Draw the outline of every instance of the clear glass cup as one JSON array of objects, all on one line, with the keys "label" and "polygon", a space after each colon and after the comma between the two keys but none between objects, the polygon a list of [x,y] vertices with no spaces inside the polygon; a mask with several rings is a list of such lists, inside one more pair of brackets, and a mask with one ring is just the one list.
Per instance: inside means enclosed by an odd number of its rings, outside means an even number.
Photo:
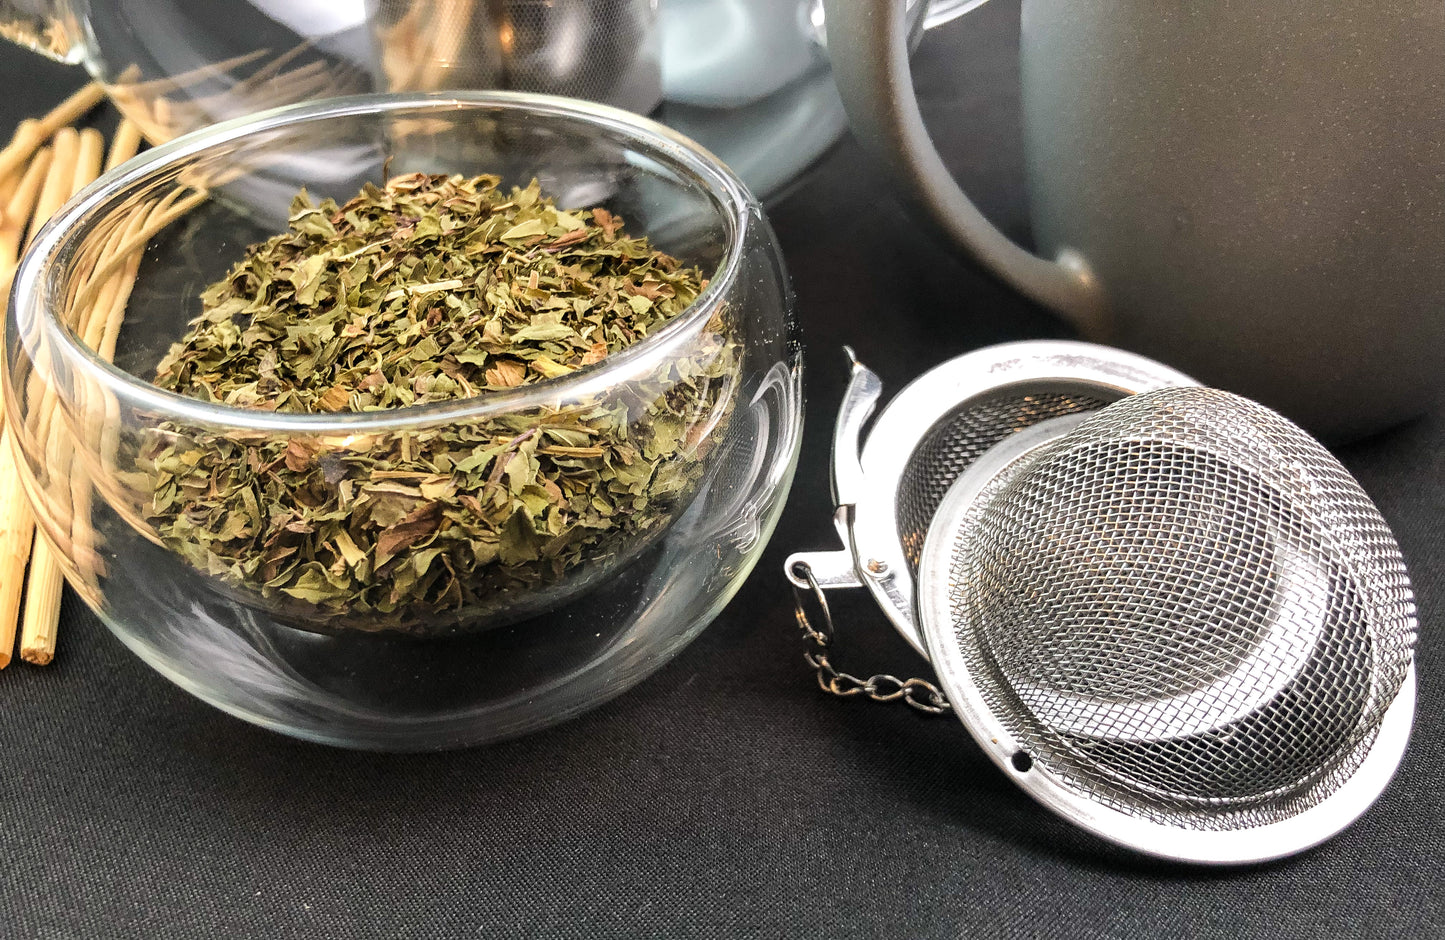
[{"label": "clear glass cup", "polygon": [[[801,365],[788,282],[773,234],[756,202],[729,170],[684,137],[631,113],[578,101],[512,93],[358,96],[286,108],[216,126],[143,154],[86,189],[42,232],[16,274],[4,365],[6,416],[39,530],[54,548],[72,585],[126,645],[180,686],[231,714],[300,737],[339,745],[392,750],[436,749],[484,742],[557,722],[622,692],[665,663],[715,616],[749,573],[776,521],[795,465],[801,422]],[[709,272],[709,285],[687,310],[636,345],[565,377],[457,401],[361,413],[281,414],[185,399],[150,384],[157,362],[200,310],[199,290],[227,272],[246,246],[283,229],[293,191],[345,201],[366,181],[417,171],[501,175],[506,186],[533,179],[563,207],[603,205],[659,248]],[[603,444],[616,436],[643,450],[660,417],[670,422],[673,442],[649,477],[588,497],[617,505],[646,496],[646,524],[603,531],[573,562],[518,581],[482,564],[458,575],[461,599],[443,609],[390,608],[376,590],[362,603],[321,603],[302,591],[277,591],[209,562],[204,544],[177,534],[175,509],[215,508],[220,492],[236,497],[234,468],[257,468],[288,447],[329,469],[313,478],[318,486],[373,487],[376,467],[439,435],[465,448],[534,441],[584,415]],[[458,486],[456,448],[429,483]],[[341,558],[325,555],[312,564],[315,578],[340,571]],[[134,274],[122,321],[113,316],[115,291]]]}]

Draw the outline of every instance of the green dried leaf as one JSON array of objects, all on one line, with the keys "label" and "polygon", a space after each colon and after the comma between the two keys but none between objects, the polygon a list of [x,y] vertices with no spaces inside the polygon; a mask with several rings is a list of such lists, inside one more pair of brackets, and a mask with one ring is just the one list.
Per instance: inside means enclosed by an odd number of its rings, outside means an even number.
[{"label": "green dried leaf", "polygon": [[519,241],[545,234],[547,228],[540,219],[534,218],[517,224],[508,229],[498,237],[503,241]]}]

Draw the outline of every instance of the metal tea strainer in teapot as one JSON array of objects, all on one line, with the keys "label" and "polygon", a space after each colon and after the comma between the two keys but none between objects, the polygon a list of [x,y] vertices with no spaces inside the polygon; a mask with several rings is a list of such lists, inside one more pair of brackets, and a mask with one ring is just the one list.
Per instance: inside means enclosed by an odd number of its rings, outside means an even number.
[{"label": "metal tea strainer in teapot", "polygon": [[[845,550],[794,554],[785,565],[800,596],[799,620],[819,648],[810,658],[827,690],[906,700],[929,712],[953,709],[992,761],[1042,804],[1097,835],[1149,854],[1190,862],[1247,863],[1293,854],[1331,837],[1364,812],[1386,785],[1403,755],[1414,713],[1415,606],[1399,548],[1376,508],[1343,467],[1316,440],[1271,410],[1132,354],[1089,344],[1047,341],[998,345],[944,363],[902,390],[877,418],[860,449],[863,427],[882,393],[878,377],[857,362],[836,427],[834,458],[835,522]],[[942,687],[883,676],[863,681],[836,671],[828,659],[827,589],[866,585],[907,640],[931,659]],[[811,622],[800,600],[810,590],[824,618]]]}]

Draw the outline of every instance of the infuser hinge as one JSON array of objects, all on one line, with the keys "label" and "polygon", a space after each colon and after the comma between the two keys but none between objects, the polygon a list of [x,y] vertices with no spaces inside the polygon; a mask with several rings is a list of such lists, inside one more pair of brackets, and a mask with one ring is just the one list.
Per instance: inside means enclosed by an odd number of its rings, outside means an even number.
[{"label": "infuser hinge", "polygon": [[[794,591],[796,620],[810,646],[804,658],[815,671],[820,689],[840,697],[864,696],[878,702],[902,701],[921,712],[938,715],[952,711],[946,697],[934,684],[919,678],[902,679],[884,674],[863,678],[838,670],[832,664],[828,653],[834,639],[834,625],[825,593],[826,589],[863,587],[865,578],[882,582],[893,577],[885,562],[860,559],[853,534],[854,510],[859,498],[866,496],[866,483],[861,462],[862,429],[881,397],[882,385],[878,376],[859,362],[852,348],[844,347],[851,369],[850,380],[836,421],[833,446],[832,489],[835,505],[832,521],[844,548],[840,550],[794,553],[787,558],[784,569]],[[808,616],[806,598],[810,598],[820,615],[816,620]]]}]

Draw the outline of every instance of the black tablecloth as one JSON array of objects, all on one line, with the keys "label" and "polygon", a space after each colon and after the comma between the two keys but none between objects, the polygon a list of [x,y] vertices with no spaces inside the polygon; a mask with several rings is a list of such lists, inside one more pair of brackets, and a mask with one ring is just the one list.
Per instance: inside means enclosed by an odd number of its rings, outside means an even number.
[{"label": "black tablecloth", "polygon": [[[943,358],[1006,338],[1067,335],[1064,328],[951,256],[904,214],[851,141],[844,141],[770,210],[794,278],[808,356],[808,429],[793,497],[766,556],[734,602],[681,657],[630,693],[568,724],[513,742],[456,753],[405,756],[347,752],[295,741],[231,719],[174,687],[126,651],[72,595],[66,597],[58,661],[46,669],[16,663],[0,676],[0,935],[22,937],[121,936],[927,936],[1240,937],[1438,936],[1445,932],[1445,739],[1442,620],[1445,609],[1445,410],[1340,452],[1395,528],[1413,575],[1421,613],[1419,714],[1413,742],[1396,779],[1376,806],[1342,836],[1298,858],[1243,870],[1200,870],[1157,863],[1110,847],[1047,814],[992,767],[955,720],[820,694],[804,664],[780,561],[794,549],[831,547],[827,470],[831,418],[845,378],[839,346],[853,343],[893,390]],[[921,100],[941,147],[979,205],[1007,231],[1026,238],[1016,86],[1017,6],[1001,0],[928,37],[916,61]],[[863,595],[835,601],[844,634],[840,665],[907,674],[928,672]],[[0,49],[0,126],[44,110],[80,81],[78,74]]]}]

